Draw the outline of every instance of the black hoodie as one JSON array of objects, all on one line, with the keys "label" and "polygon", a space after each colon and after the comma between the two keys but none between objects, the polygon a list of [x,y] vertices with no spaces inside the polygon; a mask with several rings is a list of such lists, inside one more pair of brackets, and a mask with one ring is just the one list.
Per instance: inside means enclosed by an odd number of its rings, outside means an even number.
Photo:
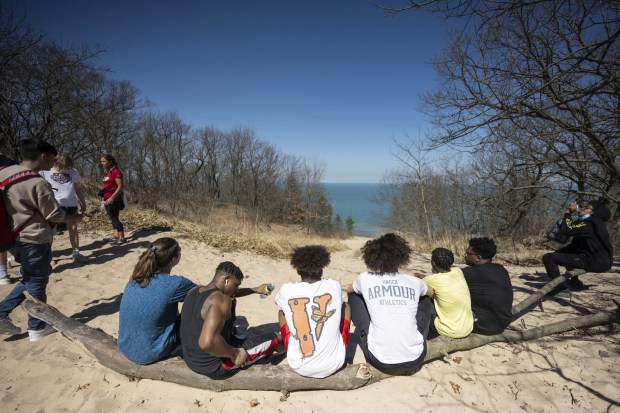
[{"label": "black hoodie", "polygon": [[605,222],[609,220],[611,216],[609,209],[599,201],[593,201],[589,203],[593,206],[593,213],[587,218],[573,221],[570,214],[566,212],[559,231],[560,232],[573,237],[571,243],[567,246],[555,252],[579,254],[583,254],[586,258],[588,264],[585,270],[595,272],[604,272],[611,268],[613,261],[613,251],[611,241]]}]

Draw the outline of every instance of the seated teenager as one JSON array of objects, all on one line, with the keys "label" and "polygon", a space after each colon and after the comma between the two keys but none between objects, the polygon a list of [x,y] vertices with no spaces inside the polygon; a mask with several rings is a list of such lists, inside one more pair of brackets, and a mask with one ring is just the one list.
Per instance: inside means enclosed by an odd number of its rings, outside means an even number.
[{"label": "seated teenager", "polygon": [[282,336],[287,353],[287,360],[290,367],[299,374],[307,377],[322,378],[330,375],[342,367],[344,363],[349,334],[351,316],[348,304],[343,301],[341,284],[333,279],[322,279],[323,270],[330,262],[330,253],[322,246],[307,246],[295,249],[291,257],[291,264],[301,277],[301,282],[284,284],[276,297],[276,303],[280,309],[278,313]]},{"label": "seated teenager", "polygon": [[281,339],[279,332],[267,333],[257,337],[250,337],[241,343],[233,334],[235,318],[236,297],[242,297],[251,294],[266,294],[266,283],[256,288],[239,288],[244,276],[241,270],[231,262],[222,262],[218,266],[211,282],[207,285],[194,288],[187,296],[181,313],[181,331],[183,358],[190,369],[197,373],[205,375],[213,379],[222,379],[235,374],[239,369],[273,353]]},{"label": "seated teenager", "polygon": [[470,291],[472,309],[474,317],[474,333],[489,335],[501,333],[513,320],[512,311],[513,291],[508,271],[501,265],[491,262],[497,251],[496,243],[491,239],[486,237],[470,239],[465,256],[465,261],[468,266],[462,270]]},{"label": "seated teenager", "polygon": [[135,363],[142,364],[152,363],[170,354],[180,343],[180,318],[178,310],[178,303],[184,301],[187,294],[196,284],[184,277],[170,274],[172,268],[178,264],[181,258],[181,249],[177,241],[171,238],[159,238],[147,250],[142,253],[133,271],[131,279],[126,286],[120,302],[119,319],[118,347],[127,358]]},{"label": "seated teenager", "polygon": [[401,237],[390,233],[367,242],[362,249],[363,259],[369,271],[360,274],[352,285],[348,287],[348,301],[351,308],[352,321],[360,335],[361,341],[360,345],[367,362],[382,372],[393,375],[411,375],[419,370],[426,354],[426,342],[431,314],[432,305],[428,297],[424,297],[431,288],[418,278],[398,272],[400,268],[409,262],[411,250],[407,242]]},{"label": "seated teenager", "polygon": [[454,255],[450,250],[443,248],[437,248],[432,251],[431,264],[433,274],[423,277],[423,282],[432,288],[433,293],[428,294],[433,300],[436,316],[431,324],[429,336],[437,334],[454,338],[464,338],[472,332],[474,322],[471,307],[470,293],[466,281],[460,268],[452,266],[454,262]]}]

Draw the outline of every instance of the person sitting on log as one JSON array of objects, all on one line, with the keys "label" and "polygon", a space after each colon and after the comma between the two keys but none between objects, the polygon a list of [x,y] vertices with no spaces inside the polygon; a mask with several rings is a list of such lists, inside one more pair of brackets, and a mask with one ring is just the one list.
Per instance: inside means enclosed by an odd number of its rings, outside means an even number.
[{"label": "person sitting on log", "polygon": [[423,280],[427,286],[432,287],[433,294],[427,293],[433,300],[434,305],[433,318],[430,324],[428,339],[433,338],[439,335],[455,338],[465,337],[471,333],[474,321],[472,313],[470,293],[461,268],[453,267],[454,257],[452,252],[445,248],[437,248],[432,251],[431,260],[431,266],[433,274],[425,276],[419,273],[413,274]]},{"label": "person sitting on log", "polygon": [[243,271],[233,263],[227,261],[219,264],[212,280],[209,284],[192,289],[187,296],[181,313],[181,337],[183,358],[189,368],[195,372],[216,379],[226,378],[236,373],[240,369],[272,354],[282,340],[279,331],[239,340],[234,334],[234,324],[236,316],[236,297],[242,297],[251,294],[269,294],[266,283],[254,288],[239,288],[244,278]]},{"label": "person sitting on log", "polygon": [[278,314],[281,334],[287,353],[287,360],[290,367],[299,374],[306,377],[325,378],[341,368],[344,363],[349,336],[351,314],[348,304],[343,302],[342,288],[339,282],[331,279],[322,279],[323,270],[330,262],[330,255],[324,246],[306,246],[293,250],[290,263],[301,277],[301,282],[287,283],[282,286],[275,300],[280,310]]},{"label": "person sitting on log", "polygon": [[409,262],[411,250],[406,240],[396,234],[390,233],[367,242],[362,249],[363,259],[369,271],[359,275],[353,284],[347,288],[349,305],[351,306],[352,320],[361,339],[360,346],[368,363],[380,371],[392,375],[411,375],[419,370],[426,354],[426,343],[431,315],[432,304],[430,298],[424,296],[428,293],[432,294],[432,288],[416,277],[401,273],[398,270]]},{"label": "person sitting on log", "polygon": [[473,332],[478,334],[491,335],[501,333],[513,320],[512,310],[513,292],[512,286],[508,272],[503,266],[491,262],[497,251],[495,241],[487,237],[471,238],[465,254],[465,262],[468,266],[462,270],[470,292],[474,323]]},{"label": "person sitting on log", "polygon": [[140,256],[134,268],[131,279],[126,285],[121,300],[119,314],[118,348],[131,361],[138,364],[150,364],[167,356],[180,345],[180,317],[177,304],[184,301],[189,291],[197,285],[183,276],[171,275],[172,270],[181,260],[181,248],[175,239],[166,237],[155,240]]},{"label": "person sitting on log", "polygon": [[[594,200],[587,203],[585,207],[579,210],[576,203],[572,203],[566,210],[559,229],[560,233],[573,237],[570,244],[554,252],[543,255],[542,260],[548,276],[552,279],[560,276],[559,266],[563,266],[568,270],[581,269],[591,272],[603,272],[609,270],[613,264],[613,249],[610,237],[605,224],[612,217],[609,209],[600,201]],[[588,288],[575,276],[569,279],[569,286],[572,291],[580,291]],[[565,287],[559,286],[549,294],[557,293]],[[577,211],[579,217],[574,221],[571,215]]]}]

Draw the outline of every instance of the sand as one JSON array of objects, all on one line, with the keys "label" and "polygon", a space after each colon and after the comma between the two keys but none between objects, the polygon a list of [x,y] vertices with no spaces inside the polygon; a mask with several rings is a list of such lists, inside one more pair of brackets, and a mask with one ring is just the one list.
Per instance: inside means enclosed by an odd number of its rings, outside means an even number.
[{"label": "sand", "polygon": [[[216,393],[158,381],[130,379],[102,366],[85,351],[57,332],[36,343],[29,342],[26,333],[12,337],[0,336],[0,412],[145,412],[319,412],[336,410],[340,412],[386,412],[399,411],[448,412],[620,412],[619,369],[620,339],[616,323],[613,332],[606,327],[573,332],[518,344],[492,344],[471,351],[454,353],[447,359],[426,364],[419,373],[410,377],[396,377],[353,391],[317,391],[295,392],[283,401],[279,392],[240,391]],[[54,270],[48,289],[48,302],[63,312],[116,337],[120,296],[138,256],[150,242],[161,236],[175,236],[174,232],[138,233],[125,246],[115,247],[102,243],[103,233],[82,233],[82,252],[92,260],[86,265],[72,263],[67,234],[57,237],[54,246]],[[183,258],[173,272],[188,277],[198,283],[208,283],[219,261],[231,260],[241,267],[247,277],[243,286],[254,286],[271,281],[277,285],[299,279],[287,262],[243,252],[226,253],[192,240],[179,237]],[[568,297],[545,301],[543,313],[537,308],[513,324],[514,328],[530,327],[613,306],[612,299],[618,300],[620,289],[619,269],[617,265],[609,273],[589,275],[582,280],[591,288]],[[366,239],[355,238],[346,242],[350,250],[334,253],[325,276],[350,284],[364,267],[357,251]],[[246,318],[250,326],[276,322],[277,309],[274,302],[275,294],[264,300],[255,295],[238,299],[238,315]],[[515,289],[515,303],[545,282],[543,268],[507,266]],[[416,255],[405,271],[430,270],[427,255]],[[14,322],[25,330],[27,317],[24,309],[18,308],[11,315]],[[364,362],[360,347],[348,349],[355,363]],[[0,297],[6,296],[13,286],[4,284],[0,289]],[[12,268],[13,279],[18,269]]]}]

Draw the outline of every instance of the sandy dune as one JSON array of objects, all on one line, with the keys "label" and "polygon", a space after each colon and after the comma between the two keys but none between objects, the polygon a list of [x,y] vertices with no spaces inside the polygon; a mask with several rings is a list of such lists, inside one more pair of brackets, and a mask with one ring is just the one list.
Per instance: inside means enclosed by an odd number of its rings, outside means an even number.
[{"label": "sandy dune", "polygon": [[[615,332],[609,333],[607,327],[575,332],[520,344],[493,344],[471,351],[452,354],[448,360],[429,363],[415,376],[392,378],[359,390],[344,392],[299,392],[282,401],[279,392],[243,391],[216,393],[150,380],[132,380],[103,367],[77,346],[57,333],[31,344],[25,334],[4,339],[0,344],[0,412],[96,412],[100,411],[207,412],[275,412],[319,412],[333,410],[377,413],[397,411],[460,412],[481,411],[504,412],[620,412],[620,335],[615,324]],[[104,234],[82,233],[82,253],[93,260],[84,266],[71,261],[67,234],[55,240],[54,271],[48,290],[48,302],[64,313],[116,336],[120,295],[140,252],[152,241],[161,236],[175,236],[175,233],[138,233],[125,246],[112,247],[99,241]],[[198,242],[179,237],[184,256],[174,272],[186,276],[199,283],[209,282],[219,261],[230,260],[238,264],[247,276],[244,286],[254,286],[268,281],[278,285],[298,278],[287,262],[241,252],[223,254]],[[613,306],[612,299],[619,300],[620,290],[619,268],[615,266],[610,273],[591,275],[583,279],[590,289],[565,298],[546,301],[542,313],[538,308],[514,324],[514,328],[530,327]],[[355,238],[346,242],[350,250],[333,254],[326,276],[349,284],[364,267],[357,250],[366,239]],[[275,294],[264,301],[253,295],[239,300],[238,312],[251,326],[276,322]],[[515,290],[515,303],[545,281],[542,269],[510,266],[509,270]],[[416,255],[407,271],[431,269],[426,256]],[[12,313],[13,322],[25,329],[27,316],[21,307]],[[364,361],[360,349],[350,348],[349,353],[356,363]],[[0,286],[0,296],[4,297],[13,286]],[[250,403],[254,398],[259,404],[252,408]]]}]

